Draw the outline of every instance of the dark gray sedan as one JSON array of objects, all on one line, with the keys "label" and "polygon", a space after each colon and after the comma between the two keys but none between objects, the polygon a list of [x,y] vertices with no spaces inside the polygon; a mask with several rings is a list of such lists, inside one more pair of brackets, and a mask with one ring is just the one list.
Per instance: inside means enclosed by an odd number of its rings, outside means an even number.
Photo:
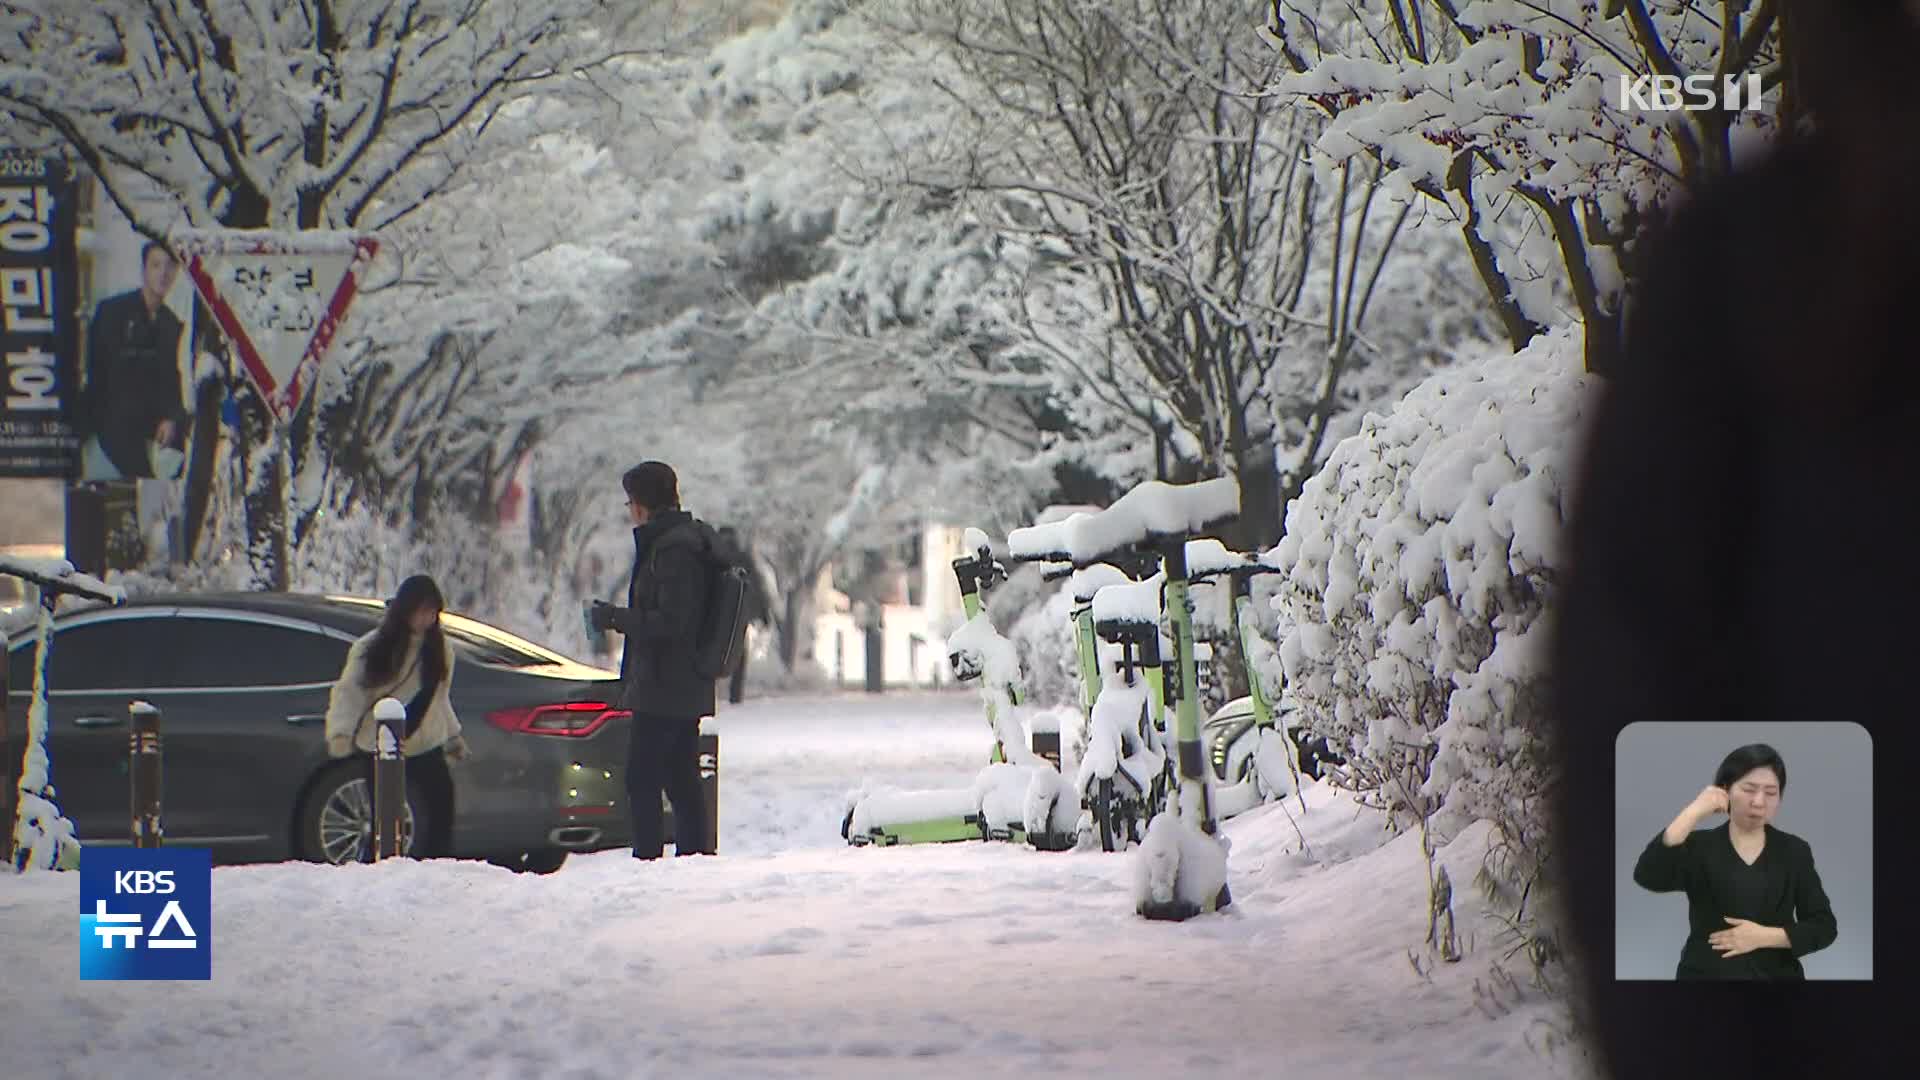
[{"label": "dark gray sedan", "polygon": [[[148,700],[163,711],[164,825],[168,844],[211,848],[220,863],[296,859],[357,861],[370,841],[372,815],[364,764],[329,760],[321,733],[330,689],[354,640],[373,629],[383,610],[382,601],[351,597],[248,593],[174,594],[60,616],[50,658],[49,757],[59,803],[84,844],[129,842],[128,704]],[[555,870],[569,853],[630,845],[630,825],[624,779],[631,715],[614,707],[617,678],[482,622],[447,613],[442,622],[456,656],[452,695],[472,756],[454,766],[451,805],[409,784],[412,842],[425,849],[427,836],[445,837],[445,850],[419,850],[420,855],[483,858],[530,870]],[[32,686],[32,640],[16,638],[9,648],[6,759],[18,762]]]}]

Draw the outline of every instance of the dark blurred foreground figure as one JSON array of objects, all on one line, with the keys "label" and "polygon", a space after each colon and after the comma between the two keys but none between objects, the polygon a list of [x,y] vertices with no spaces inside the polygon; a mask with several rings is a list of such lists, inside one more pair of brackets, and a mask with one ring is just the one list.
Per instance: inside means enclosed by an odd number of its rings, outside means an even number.
[{"label": "dark blurred foreground figure", "polygon": [[[1784,3],[1792,92],[1815,126],[1762,163],[1683,205],[1646,244],[1620,369],[1610,374],[1574,488],[1567,582],[1554,654],[1561,782],[1554,797],[1565,894],[1605,1071],[1620,1079],[1696,1075],[1840,1076],[1890,1056],[1907,1035],[1890,1021],[1892,982],[1904,976],[1879,948],[1876,984],[1717,985],[1614,982],[1614,882],[1631,868],[1613,865],[1613,759],[1617,732],[1634,721],[1859,721],[1873,733],[1877,774],[1905,763],[1914,713],[1911,619],[1920,601],[1912,538],[1920,487],[1920,421],[1914,317],[1920,306],[1920,99],[1907,84],[1920,49],[1920,6],[1903,0],[1788,0]],[[1888,783],[1875,784],[1877,810],[1892,803]],[[1882,940],[1900,923],[1883,915]],[[1881,889],[1875,912],[1891,913]],[[1883,836],[1894,820],[1877,813]]]}]

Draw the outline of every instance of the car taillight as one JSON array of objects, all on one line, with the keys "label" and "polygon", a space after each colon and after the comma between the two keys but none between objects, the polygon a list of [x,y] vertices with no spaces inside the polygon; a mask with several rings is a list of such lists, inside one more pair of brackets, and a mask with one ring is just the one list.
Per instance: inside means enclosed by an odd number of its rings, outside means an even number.
[{"label": "car taillight", "polygon": [[589,737],[617,718],[630,719],[631,713],[602,702],[570,702],[502,710],[490,713],[487,720],[495,726],[514,733],[568,737]]}]

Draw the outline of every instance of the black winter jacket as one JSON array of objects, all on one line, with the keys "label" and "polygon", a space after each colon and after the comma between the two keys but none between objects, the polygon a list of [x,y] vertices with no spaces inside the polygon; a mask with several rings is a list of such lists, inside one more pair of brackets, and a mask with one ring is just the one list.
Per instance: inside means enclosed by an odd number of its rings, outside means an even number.
[{"label": "black winter jacket", "polygon": [[613,609],[612,624],[625,637],[622,657],[623,705],[639,719],[644,717],[695,718],[713,715],[715,708],[714,680],[704,679],[692,670],[695,640],[706,614],[708,557],[717,541],[710,527],[677,508],[654,515],[647,524],[634,529],[636,551],[627,607]]}]

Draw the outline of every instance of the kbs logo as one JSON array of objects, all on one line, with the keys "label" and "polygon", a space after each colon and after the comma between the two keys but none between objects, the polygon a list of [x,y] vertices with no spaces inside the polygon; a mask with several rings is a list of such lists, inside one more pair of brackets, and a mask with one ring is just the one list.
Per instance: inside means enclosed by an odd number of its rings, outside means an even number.
[{"label": "kbs logo", "polygon": [[204,849],[122,849],[82,848],[80,891],[80,976],[82,980],[207,980],[211,975],[210,852]]},{"label": "kbs logo", "polygon": [[1762,100],[1764,86],[1762,75],[1727,76],[1717,88],[1713,76],[1693,75],[1684,77],[1667,75],[1643,75],[1633,79],[1622,73],[1618,78],[1620,110],[1632,111],[1763,111],[1765,106]]},{"label": "kbs logo", "polygon": [[169,870],[153,871],[143,870],[115,871],[114,878],[114,893],[119,894],[170,894],[174,892],[173,871]]}]

